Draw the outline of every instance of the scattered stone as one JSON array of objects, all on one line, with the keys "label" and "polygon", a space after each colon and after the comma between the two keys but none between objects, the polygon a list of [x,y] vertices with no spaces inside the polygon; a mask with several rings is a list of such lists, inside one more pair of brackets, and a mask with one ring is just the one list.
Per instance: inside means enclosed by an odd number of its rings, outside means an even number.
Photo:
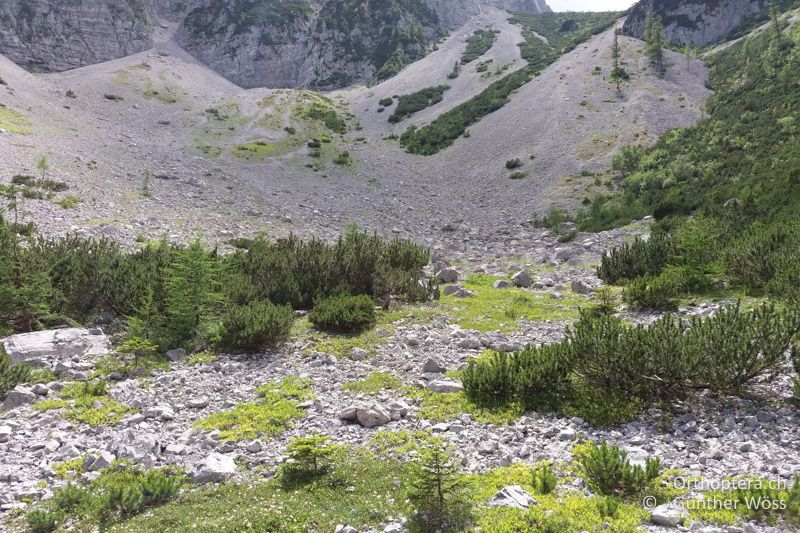
[{"label": "scattered stone", "polygon": [[113,462],[116,458],[111,452],[105,451],[101,451],[94,454],[88,454],[83,463],[83,467],[85,471],[93,472],[102,470],[102,469],[110,467]]},{"label": "scattered stone", "polygon": [[501,279],[494,282],[493,287],[494,288],[498,289],[507,288],[512,286],[512,283],[507,280]]},{"label": "scattered stone", "polygon": [[675,528],[682,524],[688,517],[688,513],[686,510],[673,505],[670,503],[666,503],[658,506],[652,510],[650,519],[652,523],[662,526]]},{"label": "scattered stone", "polygon": [[460,274],[456,269],[452,268],[443,268],[437,272],[436,276],[439,281],[445,283],[454,283],[458,281]]},{"label": "scattered stone", "polygon": [[587,284],[581,280],[572,280],[571,287],[574,292],[580,294],[591,294],[593,291],[592,287]]},{"label": "scattered stone", "polygon": [[38,398],[36,394],[34,394],[30,388],[19,385],[6,394],[6,397],[2,405],[2,410],[7,411],[14,409],[20,406],[36,402]]},{"label": "scattered stone", "polygon": [[444,393],[459,392],[463,391],[463,385],[456,381],[448,379],[436,379],[427,383],[425,387],[433,392],[440,393]]},{"label": "scattered stone", "polygon": [[11,427],[7,425],[2,425],[4,426],[0,426],[0,443],[3,443],[8,442],[12,434],[12,429]]},{"label": "scattered stone", "polygon": [[198,397],[189,399],[187,403],[188,407],[195,409],[200,409],[206,407],[209,403],[209,399],[205,397]]},{"label": "scattered stone", "polygon": [[526,509],[533,505],[538,505],[537,501],[521,487],[517,485],[511,485],[503,488],[494,495],[487,504],[490,507],[506,507],[518,509]]},{"label": "scattered stone", "polygon": [[567,235],[577,231],[577,225],[572,222],[563,222],[557,225],[557,233],[560,235]]},{"label": "scattered stone", "polygon": [[355,361],[359,361],[363,360],[367,358],[369,354],[364,348],[354,347],[351,351],[350,358]]},{"label": "scattered stone", "polygon": [[173,349],[167,351],[165,355],[168,360],[172,362],[178,362],[183,361],[186,357],[187,353],[185,349],[181,348]]},{"label": "scattered stone", "polygon": [[446,367],[439,363],[436,359],[432,358],[428,358],[423,365],[422,370],[423,373],[444,373],[447,369]]},{"label": "scattered stone", "polygon": [[221,482],[231,478],[236,474],[236,466],[234,460],[231,456],[226,455],[216,452],[212,452],[200,463],[196,467],[192,477],[194,482],[198,483]]},{"label": "scattered stone", "polygon": [[511,276],[511,281],[517,286],[526,288],[532,286],[533,280],[526,270],[520,270]]}]

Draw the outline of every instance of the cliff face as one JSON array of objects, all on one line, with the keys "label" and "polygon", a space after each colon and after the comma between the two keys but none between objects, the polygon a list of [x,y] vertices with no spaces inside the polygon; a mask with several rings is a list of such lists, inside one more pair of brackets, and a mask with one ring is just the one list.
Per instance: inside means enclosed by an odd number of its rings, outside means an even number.
[{"label": "cliff face", "polygon": [[728,35],[736,28],[749,19],[767,9],[768,0],[642,0],[631,9],[623,28],[625,34],[637,37],[642,37],[648,12],[651,8],[654,16],[660,17],[664,27],[664,37],[669,42],[681,45],[689,44],[700,46],[719,41]]},{"label": "cliff face", "polygon": [[518,11],[536,13],[552,12],[545,0],[494,0],[489,2],[508,11]]},{"label": "cliff face", "polygon": [[[152,21],[155,13],[152,1],[136,0],[3,0],[0,4],[0,52],[24,68],[35,72],[64,70],[108,60],[143,51],[152,46]],[[165,5],[170,0],[158,0]]]},{"label": "cliff face", "polygon": [[406,64],[423,56],[446,31],[458,28],[488,5],[513,10],[538,12],[550,11],[544,0],[108,0],[1,0],[0,5],[0,52],[26,69],[37,72],[60,71],[109,60],[145,50],[153,46],[153,33],[163,19],[181,23],[175,39],[192,55],[232,81],[244,87],[309,87],[317,89],[335,89],[354,83],[390,77]]},{"label": "cliff face", "polygon": [[222,3],[217,0],[205,0],[186,15],[179,36],[179,43],[196,57],[226,77],[245,87],[310,87],[318,89],[331,89],[369,80],[376,76],[389,76],[408,62],[419,59],[445,29],[458,27],[481,10],[479,0],[398,0],[391,2],[383,0],[285,0],[281,2],[266,0],[232,0]]}]

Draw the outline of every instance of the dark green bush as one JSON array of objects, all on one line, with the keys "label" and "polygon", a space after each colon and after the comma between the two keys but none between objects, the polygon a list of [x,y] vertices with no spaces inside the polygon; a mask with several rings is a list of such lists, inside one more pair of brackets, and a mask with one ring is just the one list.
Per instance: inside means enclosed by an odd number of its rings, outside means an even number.
[{"label": "dark green bush", "polygon": [[281,306],[275,305],[268,301],[255,301],[240,307],[235,307],[231,309],[223,320],[221,334],[220,347],[225,350],[233,352],[257,352],[272,344],[284,341],[288,338],[294,319],[294,313],[288,305]]},{"label": "dark green bush", "polygon": [[398,99],[398,104],[393,114],[387,120],[392,123],[396,123],[401,121],[406,117],[412,115],[421,110],[434,105],[442,101],[444,92],[449,89],[449,85],[441,85],[433,87],[429,87],[408,95],[401,95]]},{"label": "dark green bush", "polygon": [[472,36],[467,39],[467,47],[461,58],[461,64],[464,65],[473,61],[487,52],[491,49],[496,39],[496,34],[491,30],[475,30]]},{"label": "dark green bush", "polygon": [[606,496],[629,496],[641,492],[647,484],[658,477],[661,471],[661,460],[656,457],[647,457],[644,469],[639,465],[632,465],[627,458],[627,453],[616,446],[610,446],[604,442],[599,446],[593,446],[582,461],[584,480],[588,488],[594,492]]},{"label": "dark green bush", "polygon": [[31,367],[19,364],[13,365],[10,358],[3,349],[2,344],[0,344],[0,398],[4,397],[8,391],[12,389],[18,384],[25,382],[29,377],[32,371]]},{"label": "dark green bush", "polygon": [[524,163],[518,158],[513,159],[509,160],[505,163],[505,168],[509,170],[517,169],[518,168],[522,167]]},{"label": "dark green bush", "polygon": [[660,273],[665,266],[676,255],[674,238],[670,234],[662,232],[654,232],[648,240],[637,238],[630,244],[626,243],[603,253],[600,264],[597,268],[597,276],[606,283],[615,284],[622,280],[631,280],[643,276],[654,276]]},{"label": "dark green bush", "polygon": [[632,280],[626,284],[623,293],[623,300],[633,308],[657,310],[673,310],[677,308],[677,303],[674,299],[678,294],[680,288],[670,276],[662,275],[653,277],[649,276],[643,276]]},{"label": "dark green bush", "polygon": [[357,333],[371,326],[376,321],[375,306],[374,301],[369,296],[363,295],[354,296],[344,295],[337,295],[321,299],[315,302],[314,308],[309,312],[308,317],[312,324],[318,329],[325,331],[340,333]]},{"label": "dark green bush", "polygon": [[27,513],[25,517],[29,529],[31,533],[50,533],[56,530],[63,519],[60,513],[50,512],[42,510],[34,510]]},{"label": "dark green bush", "polygon": [[557,483],[557,478],[549,464],[542,464],[532,469],[532,480],[531,485],[535,488],[537,493],[545,495],[551,493],[555,490]]},{"label": "dark green bush", "polygon": [[392,105],[394,101],[392,97],[384,97],[386,98],[382,98],[379,102],[379,106],[380,105],[384,107],[388,107]]}]

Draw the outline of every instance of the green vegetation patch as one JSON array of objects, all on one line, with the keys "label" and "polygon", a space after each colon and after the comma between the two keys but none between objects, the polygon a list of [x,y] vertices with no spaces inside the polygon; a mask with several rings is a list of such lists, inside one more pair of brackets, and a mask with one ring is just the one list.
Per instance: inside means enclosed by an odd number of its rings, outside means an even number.
[{"label": "green vegetation patch", "polygon": [[474,419],[479,422],[497,425],[509,424],[519,418],[525,412],[521,404],[510,402],[503,405],[491,406],[476,403],[469,399],[463,392],[449,393],[438,393],[422,388],[417,387],[406,389],[406,395],[420,402],[419,418],[439,422],[454,421],[462,414],[467,413],[473,415]]},{"label": "green vegetation patch", "polygon": [[465,52],[462,54],[461,63],[463,65],[470,63],[490,50],[494,44],[497,37],[495,31],[491,29],[483,30],[479,29],[474,31],[473,35],[467,39],[467,46]]},{"label": "green vegetation patch", "polygon": [[30,122],[28,120],[22,113],[11,109],[0,103],[0,129],[13,134],[29,135],[33,133]]},{"label": "green vegetation patch", "polygon": [[103,425],[113,425],[119,422],[126,415],[136,410],[113,399],[107,395],[105,381],[89,381],[81,383],[72,383],[64,387],[58,394],[57,398],[42,400],[34,405],[34,410],[43,411],[55,409],[65,409],[64,417],[72,422],[83,423],[94,426]]},{"label": "green vegetation patch", "polygon": [[107,531],[114,525],[148,510],[152,510],[176,496],[184,482],[183,474],[176,468],[148,469],[134,465],[127,461],[115,461],[111,467],[105,469],[95,478],[87,483],[75,484],[71,482],[54,490],[53,497],[42,502],[24,516],[29,532],[40,533],[64,530],[65,524],[69,523],[69,530],[90,531]]},{"label": "green vegetation patch", "polygon": [[399,389],[402,385],[402,381],[388,373],[379,371],[376,371],[371,373],[362,380],[347,382],[341,387],[345,390],[355,394],[371,395],[375,395],[384,390],[394,390]]},{"label": "green vegetation patch", "polygon": [[[432,306],[415,305],[399,307],[385,311],[381,310],[376,312],[377,319],[374,327],[361,333],[353,335],[341,334],[327,334],[314,331],[305,333],[313,343],[307,350],[326,353],[339,357],[348,357],[354,348],[361,348],[370,351],[388,339],[400,325],[407,325],[423,322],[441,314]],[[301,334],[303,329],[310,324],[307,319],[297,320],[295,332]]]},{"label": "green vegetation patch", "polygon": [[227,484],[184,492],[171,503],[152,509],[150,513],[136,517],[114,530],[120,532],[185,531],[197,528],[218,533],[238,533],[242,531],[279,531],[283,532],[332,531],[340,524],[377,526],[393,517],[405,516],[409,511],[403,496],[403,487],[407,486],[409,477],[402,463],[387,460],[361,448],[354,449],[338,447],[327,461],[327,467],[299,479],[283,469],[271,480],[248,484]]},{"label": "green vegetation patch", "polygon": [[259,387],[256,391],[258,398],[255,402],[240,404],[231,410],[215,413],[196,422],[193,426],[205,430],[220,429],[220,440],[229,441],[249,440],[259,437],[270,437],[278,435],[290,427],[293,420],[302,417],[306,411],[297,407],[301,402],[314,399],[314,394],[311,388],[311,380],[294,376],[290,376],[280,381]]},{"label": "green vegetation patch", "polygon": [[417,112],[441,102],[445,91],[449,89],[449,85],[441,85],[433,87],[428,87],[417,92],[406,95],[401,95],[398,99],[398,104],[393,114],[387,119],[391,123],[396,123]]},{"label": "green vegetation patch", "polygon": [[476,329],[482,332],[498,330],[508,332],[518,328],[518,320],[523,319],[532,321],[541,320],[562,320],[576,318],[580,308],[588,305],[589,299],[565,290],[561,299],[554,299],[550,293],[532,291],[514,287],[498,289],[493,287],[494,282],[501,278],[485,274],[474,274],[467,277],[462,286],[476,294],[472,297],[458,297],[454,295],[442,295],[440,306],[464,329]]},{"label": "green vegetation patch", "polygon": [[[511,20],[522,25],[525,41],[520,44],[521,52],[528,65],[494,82],[478,95],[437,117],[433,122],[419,129],[413,126],[406,130],[400,138],[400,143],[408,152],[423,155],[432,155],[448,147],[467,131],[468,127],[505,105],[515,91],[527,83],[543,69],[581,42],[609,27],[618,17],[618,13],[547,13],[543,14],[516,14]],[[548,44],[541,40],[536,33],[547,38]],[[575,23],[564,26],[565,22],[574,19]]]}]

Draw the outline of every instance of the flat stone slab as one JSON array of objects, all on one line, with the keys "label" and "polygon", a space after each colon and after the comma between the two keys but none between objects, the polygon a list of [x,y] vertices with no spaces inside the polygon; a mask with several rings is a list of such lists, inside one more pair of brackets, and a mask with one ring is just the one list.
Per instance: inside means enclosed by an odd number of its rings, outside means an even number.
[{"label": "flat stone slab", "polygon": [[76,357],[94,359],[101,357],[109,353],[112,348],[108,338],[100,329],[70,328],[48,330],[12,335],[2,340],[5,351],[13,363],[32,363],[45,360],[64,360]]}]

